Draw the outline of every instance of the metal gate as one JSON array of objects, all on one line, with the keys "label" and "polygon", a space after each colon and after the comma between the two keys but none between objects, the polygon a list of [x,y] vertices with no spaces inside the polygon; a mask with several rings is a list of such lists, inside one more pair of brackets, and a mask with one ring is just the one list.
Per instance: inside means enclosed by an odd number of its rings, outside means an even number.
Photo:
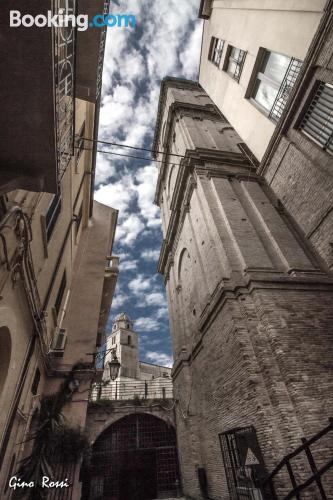
[{"label": "metal gate", "polygon": [[179,481],[177,447],[175,429],[167,425],[163,420],[148,414],[133,414],[121,419],[107,429],[96,441],[93,447],[90,463],[83,471],[83,499],[88,500],[147,500],[159,498],[176,496]]},{"label": "metal gate", "polygon": [[228,487],[231,500],[262,500],[265,498],[260,486],[264,477],[266,477],[264,464],[254,427],[250,426],[248,427],[233,429],[219,435],[221,448],[225,469]]}]

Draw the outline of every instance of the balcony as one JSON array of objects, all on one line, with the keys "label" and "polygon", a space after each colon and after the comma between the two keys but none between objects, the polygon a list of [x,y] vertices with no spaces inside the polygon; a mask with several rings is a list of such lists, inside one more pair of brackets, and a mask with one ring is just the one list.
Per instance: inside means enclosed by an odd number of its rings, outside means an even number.
[{"label": "balcony", "polygon": [[147,401],[173,399],[173,392],[172,379],[170,378],[159,377],[154,379],[146,381],[144,380],[132,380],[134,379],[116,381],[105,384],[106,383],[98,383],[93,385],[90,394],[89,401],[92,403],[101,403],[111,401],[119,402],[122,401],[132,401],[138,405]]},{"label": "balcony", "polygon": [[74,14],[76,0],[59,0],[40,2],[33,0],[17,0],[14,6],[12,0],[2,0],[0,10],[2,38],[2,55],[0,63],[2,101],[0,119],[1,140],[0,147],[0,195],[17,188],[56,193],[61,179],[73,154],[75,56],[76,30],[72,28],[24,26],[9,27],[10,9],[20,10],[21,16],[28,14],[34,17],[40,14],[47,16],[48,12],[57,13],[61,7],[65,14]]},{"label": "balcony", "polygon": [[[107,30],[106,27],[102,28],[95,28],[91,27],[85,31],[78,31],[77,36],[76,69],[76,97],[82,99],[92,102],[97,102],[100,96],[101,89],[104,54]],[[78,7],[80,14],[88,15],[90,20],[97,14],[109,14],[110,0],[80,0]]]}]

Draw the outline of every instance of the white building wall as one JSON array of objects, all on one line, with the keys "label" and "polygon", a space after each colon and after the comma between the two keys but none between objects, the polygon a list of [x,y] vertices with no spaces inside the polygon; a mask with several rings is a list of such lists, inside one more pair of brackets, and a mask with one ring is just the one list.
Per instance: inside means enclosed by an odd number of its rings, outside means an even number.
[{"label": "white building wall", "polygon": [[[326,0],[295,0],[291,1],[281,0],[215,0],[212,5],[213,9],[210,19],[204,21],[204,29],[199,82],[220,110],[232,124],[243,140],[260,161],[263,155],[275,128],[275,124],[253,105],[250,100],[244,97],[260,47],[285,55],[303,60],[322,16]],[[228,44],[248,52],[247,53],[239,83],[232,79],[222,68],[226,54]],[[222,57],[219,67],[215,66],[208,58],[211,36],[225,40]]]}]

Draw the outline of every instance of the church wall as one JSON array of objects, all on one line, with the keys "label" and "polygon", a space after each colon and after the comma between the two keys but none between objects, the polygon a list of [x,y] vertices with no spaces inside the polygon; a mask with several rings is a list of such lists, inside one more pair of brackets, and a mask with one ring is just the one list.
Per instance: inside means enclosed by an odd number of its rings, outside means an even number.
[{"label": "church wall", "polygon": [[[333,346],[330,341],[332,316],[327,314],[327,308],[333,309],[333,293],[287,290],[282,295],[280,290],[257,290],[250,296],[229,300],[220,311],[204,335],[201,349],[189,368],[184,367],[174,380],[175,397],[181,393],[181,401],[177,410],[177,426],[182,457],[181,463],[186,493],[200,499],[196,470],[197,465],[205,467],[208,476],[209,492],[213,498],[224,499],[228,495],[223,463],[218,437],[219,433],[240,426],[254,425],[267,467],[270,471],[283,456],[301,444],[300,437],[313,435],[327,424],[333,400],[330,389],[330,378],[327,368],[331,363]],[[185,419],[180,411],[188,405],[189,416]],[[186,382],[186,369],[192,379]],[[316,336],[312,334],[316,317]],[[297,313],[292,313],[296,303],[298,307]],[[321,455],[317,453],[316,458],[320,464]],[[194,452],[189,445],[195,441]],[[320,453],[325,455],[325,446]]]},{"label": "church wall", "polygon": [[[169,111],[193,139],[196,150],[188,153],[189,160],[182,180],[179,175],[174,189],[173,216],[169,223],[170,240],[164,242],[159,268],[164,274],[169,301],[175,358],[173,373],[178,438],[184,493],[192,498],[204,498],[198,484],[197,467],[204,467],[207,474],[210,497],[220,500],[229,498],[218,434],[232,429],[254,425],[267,469],[271,471],[284,456],[301,444],[301,437],[310,437],[327,425],[332,398],[330,384],[331,377],[333,288],[332,276],[290,216],[263,179],[257,175],[237,149],[239,138],[229,125],[213,116],[209,107],[202,107],[200,113],[207,115],[207,120],[190,120],[188,115],[199,113],[191,108],[194,97],[187,101],[189,93],[196,94],[196,84],[184,83],[186,89],[183,107],[188,109],[180,114]],[[308,466],[301,460],[295,465],[296,473],[303,477],[308,473]],[[321,451],[316,450],[318,463],[328,456],[328,443],[324,442]],[[216,139],[213,133],[220,125],[223,131]],[[200,144],[195,143],[201,125]],[[157,200],[161,192],[161,182],[157,188]],[[169,99],[174,93],[164,89]]]}]

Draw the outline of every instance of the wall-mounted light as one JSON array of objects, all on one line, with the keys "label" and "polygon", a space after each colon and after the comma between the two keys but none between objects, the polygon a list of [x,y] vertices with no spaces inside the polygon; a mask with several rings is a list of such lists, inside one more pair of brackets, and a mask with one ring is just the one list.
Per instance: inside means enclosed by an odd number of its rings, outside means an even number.
[{"label": "wall-mounted light", "polygon": [[110,373],[110,377],[112,381],[116,380],[117,376],[118,377],[121,365],[116,355],[116,349],[112,349],[111,351],[112,357],[111,361],[108,362]]}]

